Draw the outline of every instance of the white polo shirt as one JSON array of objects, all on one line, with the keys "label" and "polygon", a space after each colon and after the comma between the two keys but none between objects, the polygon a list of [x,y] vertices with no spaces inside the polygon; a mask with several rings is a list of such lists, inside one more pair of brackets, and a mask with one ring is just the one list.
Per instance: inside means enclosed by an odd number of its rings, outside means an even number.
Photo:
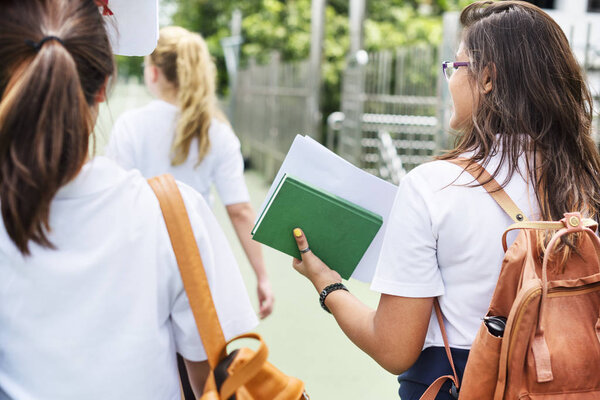
[{"label": "white polo shirt", "polygon": [[138,169],[147,178],[169,172],[178,180],[191,186],[204,196],[208,203],[212,205],[212,199],[210,193],[211,185],[215,185],[220,198],[224,205],[246,202],[250,199],[243,175],[244,167],[239,140],[228,125],[216,119],[212,120],[209,130],[210,149],[200,164],[196,166],[198,155],[197,140],[192,141],[187,159],[182,165],[171,166],[170,150],[174,135],[179,111],[176,106],[161,100],[154,100],[146,106],[126,112],[115,122],[107,148],[106,155],[114,160],[126,169]]},{"label": "white polo shirt", "polygon": [[[158,202],[150,187],[138,171],[126,171],[107,158],[99,157],[87,164],[76,178],[60,190],[51,204],[49,240],[57,247],[52,251],[31,243],[31,256],[23,257],[9,239],[4,228],[0,231],[0,399],[34,400],[127,399],[181,399],[175,356],[176,350],[189,360],[198,361],[206,358],[193,318]],[[235,260],[224,235],[204,199],[188,186],[179,184],[202,257],[220,322],[227,339],[256,327],[257,322]]]},{"label": "white polo shirt", "polygon": [[[372,286],[373,290],[388,294],[407,297],[431,297],[440,296],[440,305],[446,321],[445,325],[451,347],[469,349],[482,320],[486,313],[498,278],[504,253],[501,242],[502,233],[513,222],[481,186],[472,187],[474,178],[466,172],[461,175],[462,168],[445,161],[435,161],[418,166],[403,178],[394,203]],[[504,189],[529,219],[540,219],[534,190],[519,173],[515,173]],[[424,347],[444,346],[435,313],[432,314]],[[497,168],[499,156],[494,156],[485,168],[491,173]],[[507,175],[507,168],[503,167],[496,179],[501,185]],[[520,171],[526,171],[524,157],[520,163]],[[515,237],[515,233],[508,236],[511,244]]]}]

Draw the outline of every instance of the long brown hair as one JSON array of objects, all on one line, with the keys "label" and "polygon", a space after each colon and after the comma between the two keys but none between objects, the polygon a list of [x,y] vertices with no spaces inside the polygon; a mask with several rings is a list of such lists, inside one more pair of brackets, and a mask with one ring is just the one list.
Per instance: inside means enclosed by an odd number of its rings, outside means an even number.
[{"label": "long brown hair", "polygon": [[[495,152],[500,151],[500,165],[507,165],[509,173],[503,187],[515,172],[526,173],[534,186],[543,220],[559,220],[565,212],[579,211],[597,219],[600,208],[600,159],[591,135],[592,109],[592,97],[564,33],[553,19],[536,6],[520,1],[479,1],[468,6],[463,10],[460,19],[464,27],[462,44],[470,60],[469,75],[472,85],[479,93],[479,101],[469,126],[460,133],[455,148],[439,158],[444,159],[455,158],[466,152],[473,152],[472,161],[485,163]],[[524,153],[528,154],[528,171],[517,171],[519,157]],[[491,75],[493,89],[487,95],[483,88],[485,74]],[[489,171],[495,178],[500,167],[495,171]]]},{"label": "long brown hair", "polygon": [[[30,254],[30,241],[49,248],[53,247],[48,238],[50,205],[59,188],[74,178],[80,170],[87,156],[89,136],[93,128],[95,97],[114,70],[112,52],[99,11],[93,0],[39,0],[35,1],[5,0],[0,15],[0,206],[6,231],[22,254]],[[48,35],[57,38],[43,41]]]}]

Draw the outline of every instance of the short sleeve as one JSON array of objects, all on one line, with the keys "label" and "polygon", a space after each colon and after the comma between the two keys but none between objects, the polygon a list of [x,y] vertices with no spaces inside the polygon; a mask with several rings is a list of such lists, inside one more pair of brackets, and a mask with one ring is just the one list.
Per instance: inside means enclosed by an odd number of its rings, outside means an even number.
[{"label": "short sleeve", "polygon": [[105,155],[113,160],[127,170],[136,168],[135,147],[133,142],[132,133],[128,128],[128,124],[124,115],[117,120],[113,126],[109,142],[106,148]]},{"label": "short sleeve", "polygon": [[444,294],[444,287],[437,261],[437,239],[432,221],[430,209],[432,198],[430,189],[424,184],[424,180],[416,173],[409,173],[402,181],[396,195],[389,219],[380,256],[377,265],[371,288],[381,293],[409,297],[432,297]]},{"label": "short sleeve", "polygon": [[[179,183],[179,185],[196,239],[221,327],[227,340],[253,329],[259,323],[253,309],[236,261],[225,236],[214,216],[203,198],[189,186]],[[202,345],[188,300],[180,278],[178,278],[171,314],[176,350],[185,358],[191,361],[201,361],[206,359],[206,354]]]},{"label": "short sleeve", "polygon": [[250,201],[250,199],[244,178],[244,163],[239,140],[229,126],[220,122],[213,122],[213,128],[219,130],[214,134],[218,138],[216,141],[216,157],[213,168],[213,179],[220,198],[224,205],[228,205]]}]

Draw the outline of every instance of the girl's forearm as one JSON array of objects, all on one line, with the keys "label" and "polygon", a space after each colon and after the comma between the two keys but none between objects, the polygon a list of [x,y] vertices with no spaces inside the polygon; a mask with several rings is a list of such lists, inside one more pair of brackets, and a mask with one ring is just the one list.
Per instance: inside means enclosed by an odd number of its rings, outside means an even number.
[{"label": "girl's forearm", "polygon": [[255,214],[250,203],[246,202],[226,206],[229,217],[248,260],[255,273],[257,281],[268,280],[267,272],[264,264],[264,260],[260,243],[253,241],[250,234],[254,225]]}]

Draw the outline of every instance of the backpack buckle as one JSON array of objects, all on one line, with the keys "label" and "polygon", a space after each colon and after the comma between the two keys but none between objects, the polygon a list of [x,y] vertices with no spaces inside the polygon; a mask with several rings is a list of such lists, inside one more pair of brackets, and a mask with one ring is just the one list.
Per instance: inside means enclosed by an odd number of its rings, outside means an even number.
[{"label": "backpack buckle", "polygon": [[568,231],[579,231],[583,230],[582,218],[580,213],[578,212],[574,212],[570,213],[566,213],[564,214],[564,218],[561,220],[565,226]]}]

